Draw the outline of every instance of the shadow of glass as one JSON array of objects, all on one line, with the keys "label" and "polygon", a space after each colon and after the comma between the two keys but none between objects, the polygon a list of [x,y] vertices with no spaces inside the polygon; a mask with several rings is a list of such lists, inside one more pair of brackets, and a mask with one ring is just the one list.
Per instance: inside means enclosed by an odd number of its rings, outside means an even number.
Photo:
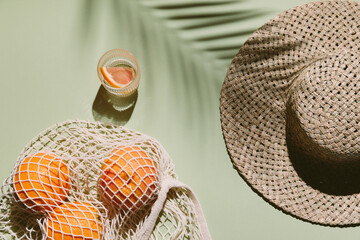
[{"label": "shadow of glass", "polygon": [[94,120],[99,121],[106,123],[112,123],[118,125],[123,126],[129,121],[131,117],[137,101],[138,93],[137,91],[133,94],[127,97],[118,97],[116,98],[109,95],[103,86],[100,86],[99,90],[93,103],[92,107],[92,111]]}]

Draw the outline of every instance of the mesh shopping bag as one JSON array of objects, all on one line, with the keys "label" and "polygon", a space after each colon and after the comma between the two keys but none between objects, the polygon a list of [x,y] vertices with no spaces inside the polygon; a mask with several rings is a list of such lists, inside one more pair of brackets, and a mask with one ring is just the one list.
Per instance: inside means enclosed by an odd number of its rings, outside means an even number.
[{"label": "mesh shopping bag", "polygon": [[208,228],[198,200],[190,188],[178,180],[170,157],[156,140],[143,134],[118,126],[96,122],[74,120],[58,124],[45,130],[32,140],[21,152],[10,175],[2,185],[0,203],[0,239],[102,239],[106,240],[123,239],[210,239]]}]

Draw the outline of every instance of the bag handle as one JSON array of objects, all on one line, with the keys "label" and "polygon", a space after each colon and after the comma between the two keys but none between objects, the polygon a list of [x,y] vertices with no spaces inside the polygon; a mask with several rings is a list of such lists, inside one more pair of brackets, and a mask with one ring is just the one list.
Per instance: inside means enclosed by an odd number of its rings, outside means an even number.
[{"label": "bag handle", "polygon": [[144,227],[140,230],[139,239],[144,240],[148,240],[150,237],[155,226],[156,222],[163,207],[167,198],[167,195],[170,189],[175,188],[185,188],[188,192],[189,196],[193,203],[195,208],[195,215],[199,223],[199,229],[204,240],[211,240],[210,232],[209,231],[206,220],[203,213],[200,203],[198,199],[190,187],[183,183],[177,180],[172,178],[167,178],[169,179],[164,179],[162,187],[159,192],[158,197],[151,209],[149,217],[145,220]]}]

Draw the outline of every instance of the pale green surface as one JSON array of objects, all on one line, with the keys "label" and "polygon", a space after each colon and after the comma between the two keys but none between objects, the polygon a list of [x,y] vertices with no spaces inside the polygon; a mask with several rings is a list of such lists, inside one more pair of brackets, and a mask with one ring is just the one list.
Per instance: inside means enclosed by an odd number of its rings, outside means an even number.
[{"label": "pale green surface", "polygon": [[[275,209],[251,191],[233,168],[227,154],[221,132],[218,107],[220,88],[229,62],[229,58],[219,61],[221,55],[236,54],[237,48],[218,53],[201,50],[211,47],[219,48],[239,44],[247,38],[249,34],[225,38],[216,38],[216,34],[228,33],[256,29],[278,13],[288,8],[309,1],[283,0],[268,1],[260,0],[239,2],[239,9],[257,9],[268,13],[241,22],[229,22],[222,26],[214,25],[198,29],[180,30],[176,28],[193,24],[186,18],[181,21],[169,21],[164,19],[177,12],[151,8],[152,6],[166,1],[147,1],[140,5],[137,1],[64,1],[19,1],[0,1],[0,107],[1,111],[0,140],[1,163],[0,174],[1,182],[9,174],[18,155],[26,143],[44,129],[56,123],[71,119],[83,119],[94,120],[92,105],[100,86],[96,73],[96,64],[102,53],[113,48],[124,48],[130,50],[137,58],[143,73],[140,85],[138,100],[130,120],[125,126],[149,135],[159,140],[173,159],[179,179],[193,188],[202,204],[213,239],[275,239],[279,240],[296,239],[359,239],[360,228],[334,228],[318,226],[295,219]],[[211,41],[194,41],[194,39],[213,37]],[[192,61],[198,62],[193,68]],[[219,11],[229,11],[218,7]]]}]

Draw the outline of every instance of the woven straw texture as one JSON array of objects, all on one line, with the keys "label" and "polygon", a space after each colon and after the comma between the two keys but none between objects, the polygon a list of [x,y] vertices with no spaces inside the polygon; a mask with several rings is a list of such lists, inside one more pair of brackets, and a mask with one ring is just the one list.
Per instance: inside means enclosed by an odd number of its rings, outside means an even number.
[{"label": "woven straw texture", "polygon": [[360,80],[359,64],[360,50],[360,7],[358,3],[346,1],[319,1],[292,8],[280,14],[253,33],[236,55],[231,64],[223,84],[220,101],[220,108],[223,133],[228,152],[235,168],[253,190],[274,206],[298,218],[315,223],[326,225],[356,225],[360,223],[360,162]]},{"label": "woven straw texture", "polygon": [[75,120],[58,124],[45,130],[32,140],[20,154],[11,174],[2,185],[0,203],[0,239],[101,239],[105,240],[126,239],[210,239],[209,232],[198,200],[190,188],[177,179],[171,159],[161,145],[154,139],[143,134],[118,126],[97,122],[79,121]]}]

